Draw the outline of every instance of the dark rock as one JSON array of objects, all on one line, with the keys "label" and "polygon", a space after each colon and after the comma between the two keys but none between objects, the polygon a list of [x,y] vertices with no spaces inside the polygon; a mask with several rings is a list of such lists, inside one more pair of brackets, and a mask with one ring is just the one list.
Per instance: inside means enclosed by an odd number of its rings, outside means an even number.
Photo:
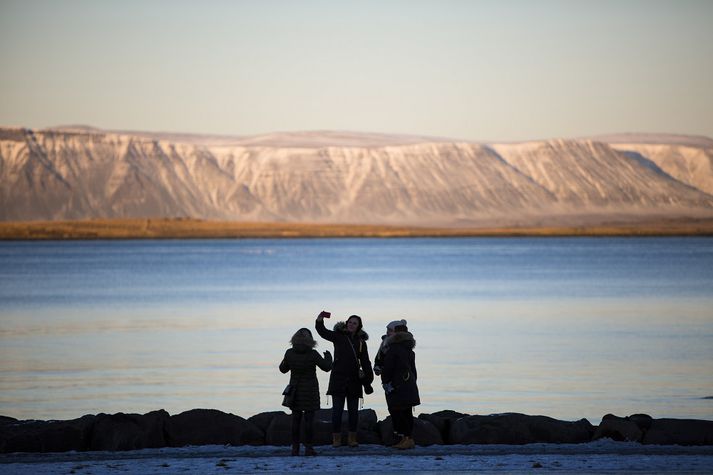
[{"label": "dark rock", "polygon": [[[267,445],[291,445],[291,414],[278,413],[272,419],[266,433],[265,440]],[[359,419],[357,435],[358,441],[362,444],[377,444],[381,443],[377,428],[377,416],[373,409],[359,410]],[[314,445],[328,445],[332,443],[332,409],[321,409],[315,412],[314,425]],[[343,411],[341,428],[343,443],[346,443],[348,428],[348,419],[347,412]],[[301,431],[301,440],[304,440],[304,422]]]},{"label": "dark rock", "polygon": [[89,439],[89,450],[106,450],[111,451],[166,447],[166,442],[164,435],[164,425],[170,416],[164,409],[150,412],[144,415],[119,413],[110,415],[102,413],[97,415]]},{"label": "dark rock", "polygon": [[10,422],[0,425],[0,452],[61,452],[74,450],[79,451],[88,449],[89,443],[89,435],[95,419],[94,415],[88,415],[78,419],[62,421],[38,421],[34,420]]},{"label": "dark rock", "polygon": [[608,438],[617,441],[624,441],[641,442],[644,432],[636,423],[628,417],[624,418],[608,414],[603,417],[602,421],[593,434],[593,440],[597,440],[603,438]]},{"label": "dark rock", "polygon": [[440,433],[444,444],[449,444],[450,430],[453,422],[463,417],[467,417],[469,415],[450,410],[443,410],[445,411],[440,411],[430,414],[420,414],[417,418],[428,421],[436,427]]},{"label": "dark rock", "polygon": [[[291,444],[291,430],[292,418],[291,414],[283,414],[275,415],[266,431],[265,440],[266,445],[283,446]],[[314,439],[313,443],[316,445],[324,445],[331,442],[331,424],[319,417],[319,410],[314,419]],[[302,422],[301,433],[301,440],[304,441],[304,435],[305,431],[304,422]]]},{"label": "dark rock", "polygon": [[642,443],[647,444],[672,445],[713,445],[713,421],[682,419],[653,419],[649,430],[645,433]]},{"label": "dark rock", "polygon": [[18,420],[14,418],[6,416],[0,416],[0,426],[3,426],[8,424],[12,424],[18,422]]},{"label": "dark rock", "polygon": [[635,414],[628,417],[628,419],[634,422],[639,428],[644,433],[650,429],[652,425],[653,419],[651,416],[644,414]]},{"label": "dark rock", "polygon": [[[282,414],[276,414],[272,419],[265,433],[265,444],[268,445],[278,446],[291,445],[291,416],[283,412]],[[320,442],[317,442],[316,421],[315,422],[315,445],[324,445]]]},{"label": "dark rock", "polygon": [[[378,419],[376,413],[373,409],[365,409],[359,411],[358,438],[359,442],[363,444],[381,444],[381,439],[379,433]],[[342,419],[342,433],[346,434],[348,429],[347,424],[347,414],[344,412]]]},{"label": "dark rock", "polygon": [[286,415],[285,411],[273,411],[261,413],[250,417],[247,420],[252,423],[256,426],[265,434],[273,418],[278,415]]},{"label": "dark rock", "polygon": [[[51,452],[95,450],[129,450],[170,446],[217,444],[244,445],[289,445],[291,441],[291,415],[281,411],[261,413],[246,420],[241,417],[215,410],[195,409],[172,417],[164,410],[141,414],[88,415],[78,419],[63,421],[21,421],[0,415],[0,452]],[[713,445],[713,421],[680,419],[654,419],[643,413],[621,418],[608,413],[596,429],[585,419],[574,422],[562,421],[543,416],[531,416],[513,413],[484,416],[471,416],[453,411],[441,411],[433,414],[421,414],[414,422],[414,439],[419,446],[445,443],[458,444],[579,443],[606,437],[622,441],[639,441],[645,444]],[[369,409],[359,411],[358,439],[361,444],[394,444],[391,417],[378,423],[375,411]],[[327,445],[332,443],[331,408],[315,412],[315,445]],[[344,444],[347,436],[347,412],[343,411],[341,430]]]},{"label": "dark rock", "polygon": [[[425,446],[444,443],[440,432],[430,421],[420,418],[415,418],[414,422],[413,437],[416,444],[421,446]],[[379,423],[379,428],[381,436],[381,440],[384,445],[389,446],[393,445],[398,442],[394,434],[393,425],[391,415]]]},{"label": "dark rock", "polygon": [[179,447],[189,445],[231,445],[235,446],[244,445],[263,445],[265,440],[263,431],[253,423],[239,416],[212,409],[193,409],[170,417],[166,423],[166,436],[168,444],[173,447]]},{"label": "dark rock", "polygon": [[580,443],[590,441],[595,429],[585,418],[577,422],[562,421],[544,416],[532,416],[514,413],[483,416],[476,415],[465,417],[455,421],[451,427],[450,440],[452,444],[507,444],[548,443]]}]

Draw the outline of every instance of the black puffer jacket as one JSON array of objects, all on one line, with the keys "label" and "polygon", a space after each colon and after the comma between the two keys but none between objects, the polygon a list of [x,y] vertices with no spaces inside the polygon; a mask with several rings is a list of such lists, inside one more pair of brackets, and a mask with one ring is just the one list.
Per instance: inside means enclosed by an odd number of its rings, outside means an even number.
[{"label": "black puffer jacket", "polygon": [[[369,336],[361,329],[353,336],[347,331],[345,322],[338,322],[332,331],[326,329],[323,321],[317,320],[314,326],[321,337],[333,343],[334,347],[334,363],[330,378],[327,394],[363,398],[362,383],[370,384],[374,377],[366,342]],[[356,354],[365,374],[364,382],[358,379],[358,368]]]},{"label": "black puffer jacket", "polygon": [[290,383],[296,386],[294,405],[290,408],[294,410],[307,411],[318,410],[320,406],[319,384],[316,374],[316,367],[318,366],[325,371],[329,371],[332,367],[332,360],[331,355],[327,353],[325,358],[310,346],[303,344],[297,344],[287,350],[282,361],[279,366],[280,371],[283,373],[291,372],[290,377]]},{"label": "black puffer jacket", "polygon": [[390,384],[393,389],[386,394],[387,405],[392,408],[403,409],[419,405],[420,399],[417,383],[417,374],[415,362],[415,354],[413,350],[415,346],[415,340],[412,334],[408,332],[397,332],[385,340],[386,345],[382,345],[383,357],[383,363],[381,377],[382,383],[386,385]]}]

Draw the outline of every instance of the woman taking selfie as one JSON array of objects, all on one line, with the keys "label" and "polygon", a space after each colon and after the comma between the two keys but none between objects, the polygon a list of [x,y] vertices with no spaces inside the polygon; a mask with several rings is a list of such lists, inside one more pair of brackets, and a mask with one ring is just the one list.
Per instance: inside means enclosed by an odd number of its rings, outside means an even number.
[{"label": "woman taking selfie", "polygon": [[331,396],[333,403],[332,421],[333,447],[342,446],[341,435],[341,422],[345,401],[348,409],[348,446],[353,447],[358,446],[357,436],[358,416],[358,400],[363,397],[362,386],[367,394],[373,392],[371,385],[373,374],[366,343],[368,336],[362,329],[362,319],[356,315],[350,316],[346,322],[339,322],[335,324],[333,330],[327,330],[324,324],[324,318],[330,318],[331,313],[322,311],[317,318],[315,325],[316,330],[321,337],[333,343],[334,347],[334,363],[330,378],[327,394]]}]

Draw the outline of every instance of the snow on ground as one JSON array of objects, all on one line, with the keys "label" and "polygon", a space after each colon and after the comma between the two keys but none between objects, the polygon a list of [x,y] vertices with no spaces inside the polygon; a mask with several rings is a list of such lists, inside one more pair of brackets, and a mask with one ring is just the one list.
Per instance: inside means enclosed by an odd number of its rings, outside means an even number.
[{"label": "snow on ground", "polygon": [[123,452],[78,452],[47,454],[0,454],[0,474],[90,474],[97,475],[129,473],[134,474],[213,473],[221,474],[240,473],[354,473],[409,472],[415,474],[460,472],[510,474],[551,472],[589,474],[611,473],[626,474],[635,473],[688,474],[713,473],[713,447],[643,446],[638,444],[607,441],[599,441],[587,444],[532,444],[521,446],[489,445],[462,445],[421,447],[405,452],[374,445],[364,445],[356,449],[345,448],[317,447],[320,456],[314,457],[290,457],[288,447],[232,447],[214,446],[152,449]]}]

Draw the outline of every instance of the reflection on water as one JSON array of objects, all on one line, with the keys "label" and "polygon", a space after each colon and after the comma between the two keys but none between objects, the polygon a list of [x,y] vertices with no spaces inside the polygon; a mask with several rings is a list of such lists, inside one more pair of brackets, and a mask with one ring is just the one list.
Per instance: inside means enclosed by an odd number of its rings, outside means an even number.
[{"label": "reflection on water", "polygon": [[[372,358],[387,321],[406,317],[415,336],[423,413],[450,408],[469,413],[521,412],[570,419],[586,417],[595,423],[607,412],[625,415],[642,411],[654,416],[713,418],[713,403],[702,398],[713,394],[713,240],[704,238],[523,239],[425,239],[174,241],[0,243],[0,414],[21,418],[69,418],[96,412],[144,412],[162,407],[173,413],[197,407],[211,407],[245,416],[280,408],[280,392],[287,378],[276,369],[292,333],[301,326],[312,327],[314,317],[323,307],[343,317],[355,312],[363,316]],[[387,410],[379,388],[364,404],[384,416]],[[328,374],[319,374],[322,391],[326,390]],[[329,342],[321,342],[319,350],[331,349]]]}]

